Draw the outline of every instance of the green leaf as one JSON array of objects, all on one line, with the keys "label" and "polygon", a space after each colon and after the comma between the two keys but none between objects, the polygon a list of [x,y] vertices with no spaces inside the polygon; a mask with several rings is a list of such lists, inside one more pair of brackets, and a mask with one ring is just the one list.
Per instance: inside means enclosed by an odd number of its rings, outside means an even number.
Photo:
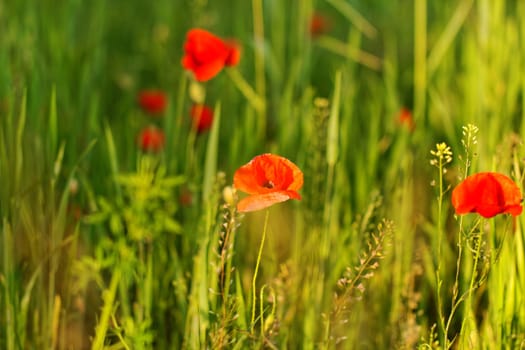
[{"label": "green leaf", "polygon": [[219,138],[220,114],[220,102],[218,102],[215,107],[214,112],[214,119],[208,141],[205,163],[202,196],[203,202],[207,202],[206,201],[211,193],[213,184],[214,183],[217,171],[218,144]]}]

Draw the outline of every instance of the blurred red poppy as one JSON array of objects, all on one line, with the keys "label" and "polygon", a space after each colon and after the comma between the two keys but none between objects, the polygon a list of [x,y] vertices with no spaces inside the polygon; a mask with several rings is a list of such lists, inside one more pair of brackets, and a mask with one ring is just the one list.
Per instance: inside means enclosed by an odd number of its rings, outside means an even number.
[{"label": "blurred red poppy", "polygon": [[407,127],[409,131],[413,131],[415,127],[413,116],[410,110],[406,108],[401,108],[398,115],[397,120],[398,123]]},{"label": "blurred red poppy", "polygon": [[225,41],[225,43],[228,47],[229,53],[225,61],[225,66],[235,66],[240,62],[241,54],[241,47],[239,43],[235,40],[233,39],[229,39]]},{"label": "blurred red poppy", "polygon": [[326,33],[329,29],[330,27],[330,23],[327,17],[321,14],[322,13],[315,12],[312,16],[310,20],[309,28],[309,32],[311,37],[316,37]]},{"label": "blurred red poppy", "polygon": [[262,154],[254,158],[248,163],[240,167],[234,174],[234,188],[251,195],[240,200],[237,205],[238,212],[247,212],[259,210],[290,199],[301,199],[300,195],[297,191],[303,186],[303,173],[296,165],[286,158],[271,154]]},{"label": "blurred red poppy", "polygon": [[213,111],[209,106],[198,104],[196,104],[191,107],[190,112],[193,127],[196,129],[197,133],[201,133],[207,130],[211,127],[213,120]]},{"label": "blurred red poppy", "polygon": [[148,126],[141,131],[137,139],[138,144],[142,151],[158,152],[162,150],[164,146],[165,140],[165,136],[163,131],[154,126]]},{"label": "blurred red poppy", "polygon": [[146,112],[152,115],[158,115],[163,114],[165,110],[167,105],[167,99],[166,95],[163,91],[159,90],[144,90],[139,93],[138,97],[138,101],[141,108]]},{"label": "blurred red poppy", "polygon": [[499,214],[510,214],[514,216],[521,214],[522,210],[521,202],[522,198],[520,190],[515,182],[508,177],[502,174],[491,172],[481,172],[468,177],[457,186],[452,192],[452,203],[457,214],[477,213],[485,218],[489,218]]},{"label": "blurred red poppy", "polygon": [[205,81],[209,80],[215,76],[226,66],[232,66],[237,65],[240,59],[240,47],[233,41],[226,41],[203,29],[192,29],[187,34],[184,46],[185,55],[182,59],[182,64],[185,69],[191,70],[198,81]]},{"label": "blurred red poppy", "polygon": [[186,187],[182,188],[179,194],[179,203],[183,206],[188,207],[186,206],[191,206],[193,202],[193,194],[191,190]]}]

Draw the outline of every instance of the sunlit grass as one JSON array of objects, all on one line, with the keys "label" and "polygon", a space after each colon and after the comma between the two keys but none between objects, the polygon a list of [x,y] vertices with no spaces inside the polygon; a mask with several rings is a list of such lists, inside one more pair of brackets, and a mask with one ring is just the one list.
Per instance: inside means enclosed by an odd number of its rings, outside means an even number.
[{"label": "sunlit grass", "polygon": [[[474,213],[456,216],[450,200],[452,189],[469,174],[488,170],[506,174],[523,189],[524,74],[525,3],[502,0],[420,1],[211,1],[45,1],[6,2],[0,5],[0,279],[0,349],[202,349],[206,348],[345,349],[472,349],[518,349],[525,346],[525,240],[523,216],[498,215],[487,220]],[[301,201],[286,201],[259,212],[239,213],[235,204],[244,195],[232,188],[234,170],[263,152],[277,154],[295,162],[305,175]],[[200,82],[180,65],[187,31],[198,26],[242,46],[240,64],[225,68],[209,81]],[[167,107],[159,116],[150,116],[136,103],[139,91],[154,88],[166,92]],[[141,150],[136,137],[149,124],[165,132],[162,151]],[[190,111],[195,102],[213,108],[214,122],[209,130],[195,130]],[[314,35],[308,31],[313,13],[321,14],[329,25]],[[398,120],[402,107],[410,111],[410,122]]]}]

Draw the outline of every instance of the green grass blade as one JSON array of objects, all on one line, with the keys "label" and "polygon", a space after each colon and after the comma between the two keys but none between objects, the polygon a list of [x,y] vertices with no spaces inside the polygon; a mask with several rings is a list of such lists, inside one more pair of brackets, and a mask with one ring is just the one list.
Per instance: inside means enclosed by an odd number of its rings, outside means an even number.
[{"label": "green grass blade", "polygon": [[426,109],[427,65],[426,54],[427,56],[427,0],[419,0],[414,2],[414,116],[417,121],[422,119]]},{"label": "green grass blade", "polygon": [[330,118],[328,123],[327,146],[327,162],[330,167],[333,167],[335,164],[339,155],[339,117],[340,107],[341,91],[341,87],[342,71],[337,71],[335,78],[335,83],[333,96],[333,100],[331,106]]},{"label": "green grass blade", "polygon": [[16,314],[14,307],[12,291],[13,285],[12,254],[13,250],[12,233],[11,228],[7,220],[4,217],[2,225],[3,245],[4,252],[3,253],[3,269],[2,278],[4,293],[3,297],[5,302],[4,308],[5,326],[6,346],[6,350],[15,350],[16,323],[17,323]]},{"label": "green grass blade", "polygon": [[121,188],[119,184],[116,180],[119,173],[118,159],[114,140],[112,132],[110,126],[106,123],[105,129],[105,133],[106,143],[108,154],[108,158],[110,163],[110,167],[112,172],[112,176],[114,180],[115,187],[116,193],[117,191],[118,198],[122,198],[122,192]]},{"label": "green grass blade", "polygon": [[205,162],[203,182],[203,186],[202,197],[203,203],[205,203],[212,191],[213,184],[215,180],[217,171],[218,146],[219,142],[220,116],[221,108],[220,103],[217,103],[214,110],[214,119],[208,141],[206,154],[205,158]]},{"label": "green grass blade", "polygon": [[23,148],[23,136],[25,128],[26,119],[26,115],[27,97],[26,91],[25,90],[20,107],[20,113],[16,132],[15,151],[16,156],[15,157],[14,187],[16,192],[19,188],[19,182],[22,176],[24,155]]},{"label": "green grass blade", "polygon": [[50,102],[49,121],[49,137],[50,155],[54,157],[57,147],[58,141],[57,118],[56,94],[56,87],[52,87]]},{"label": "green grass blade", "polygon": [[357,29],[370,38],[374,38],[377,34],[377,30],[370,22],[366,20],[364,16],[359,13],[354,7],[347,2],[342,0],[325,0],[329,3],[342,14],[352,23],[354,24]]},{"label": "green grass blade", "polygon": [[471,10],[474,0],[463,0],[457,7],[452,18],[451,18],[446,27],[431,51],[428,58],[428,76],[431,77],[437,68],[447,50],[450,48],[460,29]]}]

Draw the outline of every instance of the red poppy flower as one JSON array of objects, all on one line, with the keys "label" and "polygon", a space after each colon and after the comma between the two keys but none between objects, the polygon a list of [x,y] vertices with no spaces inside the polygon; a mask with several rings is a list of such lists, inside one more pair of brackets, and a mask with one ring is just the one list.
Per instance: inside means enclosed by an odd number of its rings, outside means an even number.
[{"label": "red poppy flower", "polygon": [[231,39],[228,40],[224,43],[228,46],[229,52],[229,53],[225,61],[225,66],[235,66],[239,63],[241,56],[241,47],[239,43],[235,40]]},{"label": "red poppy flower", "polygon": [[154,126],[148,126],[141,131],[138,137],[137,141],[139,146],[143,151],[147,151],[158,152],[162,150],[164,146],[165,141],[165,137],[163,131]]},{"label": "red poppy flower", "polygon": [[321,35],[325,33],[329,30],[330,24],[328,19],[323,15],[319,13],[314,13],[310,19],[309,32],[311,36],[312,37],[316,37]]},{"label": "red poppy flower", "polygon": [[468,177],[455,188],[452,193],[452,203],[457,214],[463,214],[475,212],[486,218],[492,217],[498,214],[508,213],[514,216],[521,214],[522,210],[521,202],[522,198],[519,188],[510,178],[502,174],[490,172],[481,172]]},{"label": "red poppy flower", "polygon": [[139,104],[144,111],[152,115],[159,115],[164,113],[167,104],[167,100],[166,96],[164,92],[159,90],[145,90],[140,92],[138,96],[138,100]]},{"label": "red poppy flower", "polygon": [[405,125],[408,129],[409,131],[413,131],[415,127],[415,122],[414,124],[413,116],[410,110],[406,108],[401,108],[397,118],[397,122],[402,125]]},{"label": "red poppy flower", "polygon": [[226,66],[232,66],[237,65],[240,59],[240,50],[238,45],[232,41],[225,41],[209,32],[202,29],[193,29],[188,32],[184,46],[185,55],[182,59],[182,64],[185,69],[191,70],[198,81],[206,81],[212,78],[216,75]]},{"label": "red poppy flower", "polygon": [[213,110],[209,107],[204,105],[196,104],[191,107],[190,114],[192,119],[193,127],[196,129],[197,133],[201,133],[207,130],[211,127],[213,120]]},{"label": "red poppy flower", "polygon": [[277,203],[283,202],[289,199],[301,199],[300,195],[297,191],[303,186],[303,174],[297,166],[286,158],[271,154],[264,154],[255,157],[248,163],[240,167],[234,174],[234,187],[250,195],[238,202],[237,206],[238,212],[247,212],[254,211],[265,208]]},{"label": "red poppy flower", "polygon": [[179,202],[181,205],[186,207],[191,205],[193,202],[193,195],[191,191],[187,188],[183,188],[180,193],[179,196]]}]

